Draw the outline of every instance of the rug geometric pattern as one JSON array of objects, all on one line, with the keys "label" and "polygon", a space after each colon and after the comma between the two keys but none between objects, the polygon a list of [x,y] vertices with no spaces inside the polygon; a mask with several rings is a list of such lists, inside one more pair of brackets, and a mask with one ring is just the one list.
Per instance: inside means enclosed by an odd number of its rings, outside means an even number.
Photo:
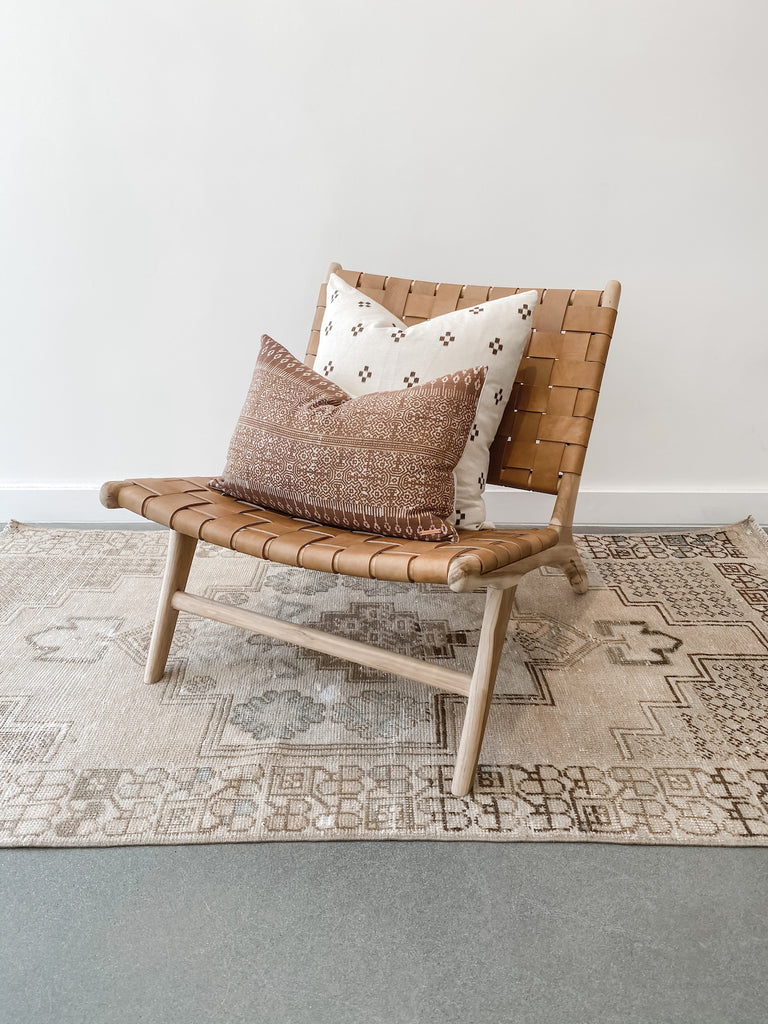
[{"label": "rug geometric pattern", "polygon": [[[144,686],[142,673],[167,547],[167,531],[61,530],[12,524],[0,534],[0,846],[90,846],[275,840],[378,839],[593,841],[768,846],[768,539],[753,520],[713,532],[578,537],[591,584],[587,595],[574,595],[561,573],[549,567],[528,575],[518,589],[474,789],[466,799],[452,796],[449,786],[467,699],[420,684],[181,613],[166,673],[159,685]],[[441,586],[383,583],[271,565],[231,551],[200,544],[188,588],[209,598],[346,635],[470,672],[479,636],[483,594],[458,595]]]}]

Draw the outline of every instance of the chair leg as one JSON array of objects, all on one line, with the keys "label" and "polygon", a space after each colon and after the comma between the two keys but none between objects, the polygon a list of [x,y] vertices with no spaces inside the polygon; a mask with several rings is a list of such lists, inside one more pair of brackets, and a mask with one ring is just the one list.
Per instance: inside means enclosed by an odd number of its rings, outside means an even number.
[{"label": "chair leg", "polygon": [[158,682],[163,675],[179,612],[170,604],[175,591],[184,589],[188,578],[198,539],[181,534],[172,529],[170,532],[168,553],[165,572],[150,645],[145,673],[145,682],[149,684]]},{"label": "chair leg", "polygon": [[551,550],[551,564],[554,564],[564,572],[573,590],[580,595],[586,593],[589,588],[588,578],[582,562],[574,543],[572,528],[576,502],[578,497],[579,475],[566,472],[562,476],[558,490],[558,494],[552,516],[551,525],[560,527],[560,539],[556,547]]},{"label": "chair leg", "polygon": [[564,548],[557,563],[558,567],[562,569],[574,591],[579,594],[585,594],[589,588],[589,583],[587,574],[580,556],[573,545]]},{"label": "chair leg", "polygon": [[491,700],[516,588],[496,589],[488,587],[477,657],[470,686],[467,710],[459,746],[452,786],[452,793],[457,796],[466,796],[472,787],[485,731]]}]

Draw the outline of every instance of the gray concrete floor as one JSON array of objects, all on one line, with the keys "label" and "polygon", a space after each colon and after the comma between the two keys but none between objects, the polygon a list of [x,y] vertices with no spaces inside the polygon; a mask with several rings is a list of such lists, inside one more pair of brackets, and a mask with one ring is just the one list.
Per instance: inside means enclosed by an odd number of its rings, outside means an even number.
[{"label": "gray concrete floor", "polygon": [[272,1024],[453,1024],[567,1024],[763,1024],[768,1018],[768,850],[559,844],[355,842],[119,848],[103,850],[0,850],[0,1021],[4,1024],[196,1024],[268,1021]]},{"label": "gray concrete floor", "polygon": [[768,848],[731,849],[564,844],[353,842],[50,850],[0,850],[0,1024],[252,1024],[380,1024],[766,1024],[768,1013]]}]

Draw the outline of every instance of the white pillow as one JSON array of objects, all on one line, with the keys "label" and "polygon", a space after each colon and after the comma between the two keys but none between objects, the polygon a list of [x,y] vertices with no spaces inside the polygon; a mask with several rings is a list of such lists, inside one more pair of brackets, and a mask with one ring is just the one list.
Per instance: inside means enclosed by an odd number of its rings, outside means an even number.
[{"label": "white pillow", "polygon": [[463,454],[454,471],[455,487],[454,524],[463,529],[480,529],[487,525],[483,498],[489,463],[489,450],[511,392],[517,370],[530,334],[532,316],[537,300],[537,291],[522,292],[444,314],[409,327],[383,307],[332,273],[327,286],[327,301],[314,368],[353,396],[370,392],[397,390],[478,365],[488,365],[486,381],[478,403],[476,418]]}]

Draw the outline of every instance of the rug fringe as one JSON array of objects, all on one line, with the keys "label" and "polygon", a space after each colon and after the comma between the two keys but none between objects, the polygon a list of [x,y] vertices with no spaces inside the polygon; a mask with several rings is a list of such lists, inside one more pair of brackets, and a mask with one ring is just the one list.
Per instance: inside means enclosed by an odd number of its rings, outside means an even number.
[{"label": "rug fringe", "polygon": [[756,538],[768,547],[768,532],[757,521],[751,514],[746,519],[735,525],[742,526],[748,531],[752,533]]}]

